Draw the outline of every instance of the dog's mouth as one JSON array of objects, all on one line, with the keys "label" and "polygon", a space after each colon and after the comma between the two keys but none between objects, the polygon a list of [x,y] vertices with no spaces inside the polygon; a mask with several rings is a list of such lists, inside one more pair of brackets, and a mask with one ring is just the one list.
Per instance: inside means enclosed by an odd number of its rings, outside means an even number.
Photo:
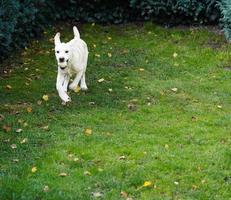
[{"label": "dog's mouth", "polygon": [[67,66],[63,67],[59,66],[60,68],[60,69],[64,70],[66,67]]}]

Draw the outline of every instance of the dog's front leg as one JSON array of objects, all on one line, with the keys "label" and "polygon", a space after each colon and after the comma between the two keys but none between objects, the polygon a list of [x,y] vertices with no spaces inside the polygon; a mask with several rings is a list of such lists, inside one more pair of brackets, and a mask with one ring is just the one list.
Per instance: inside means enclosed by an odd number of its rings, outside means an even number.
[{"label": "dog's front leg", "polygon": [[[71,101],[71,99],[67,94],[67,86],[69,81],[69,76],[68,75],[64,74],[65,73],[58,72],[58,74],[56,84],[56,88],[60,97],[64,103],[66,103],[70,101]],[[68,76],[67,78],[66,76],[67,76]]]},{"label": "dog's front leg", "polygon": [[71,90],[75,90],[78,85],[83,74],[83,71],[79,71],[81,72],[78,72],[75,78],[71,84],[70,83],[69,87]]}]

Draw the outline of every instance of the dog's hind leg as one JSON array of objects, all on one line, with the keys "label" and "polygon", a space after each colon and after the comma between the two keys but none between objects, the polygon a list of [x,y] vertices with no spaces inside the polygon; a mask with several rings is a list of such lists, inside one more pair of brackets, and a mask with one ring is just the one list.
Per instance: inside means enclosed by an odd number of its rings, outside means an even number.
[{"label": "dog's hind leg", "polygon": [[83,71],[80,71],[76,76],[72,83],[69,85],[69,87],[71,90],[75,90],[78,85],[83,74]]},{"label": "dog's hind leg", "polygon": [[86,84],[85,76],[85,72],[84,72],[81,79],[81,87],[80,85],[81,89],[81,90],[86,91],[88,88]]}]

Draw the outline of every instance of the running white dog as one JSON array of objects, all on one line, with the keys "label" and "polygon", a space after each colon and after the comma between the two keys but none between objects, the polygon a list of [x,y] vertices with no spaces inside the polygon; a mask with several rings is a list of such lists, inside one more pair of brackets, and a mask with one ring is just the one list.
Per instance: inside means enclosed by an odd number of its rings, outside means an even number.
[{"label": "running white dog", "polygon": [[81,90],[86,90],[88,89],[85,81],[85,74],[87,65],[88,55],[88,49],[86,44],[81,38],[80,40],[80,35],[78,30],[74,25],[73,29],[74,35],[74,39],[66,43],[61,43],[60,38],[60,33],[57,33],[54,38],[55,48],[55,54],[58,65],[58,72],[56,86],[58,93],[64,104],[72,100],[71,99],[68,95],[67,93],[67,89],[70,79],[71,75],[76,75],[73,81],[69,86],[70,89],[75,90],[77,87],[81,79],[81,83],[80,86]]}]

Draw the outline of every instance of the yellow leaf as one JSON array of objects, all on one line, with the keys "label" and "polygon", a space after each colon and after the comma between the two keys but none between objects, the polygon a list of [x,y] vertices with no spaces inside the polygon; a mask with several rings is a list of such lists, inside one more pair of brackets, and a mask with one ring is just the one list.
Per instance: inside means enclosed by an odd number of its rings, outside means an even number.
[{"label": "yellow leaf", "polygon": [[111,92],[113,91],[112,88],[109,88],[108,91]]},{"label": "yellow leaf", "polygon": [[179,55],[176,53],[174,53],[173,56],[175,58]]},{"label": "yellow leaf", "polygon": [[92,135],[92,129],[86,128],[85,131],[85,135]]},{"label": "yellow leaf", "polygon": [[99,58],[100,56],[100,54],[94,54],[96,55],[94,56]]},{"label": "yellow leaf", "polygon": [[109,36],[106,38],[109,40],[113,39]]},{"label": "yellow leaf", "polygon": [[81,89],[78,85],[74,90],[75,93],[79,93]]},{"label": "yellow leaf", "polygon": [[12,149],[16,149],[17,147],[17,145],[16,144],[12,144],[11,147]]},{"label": "yellow leaf", "polygon": [[32,167],[31,172],[34,173],[37,171],[37,167]]},{"label": "yellow leaf", "polygon": [[88,171],[86,171],[85,170],[84,175],[86,175],[90,176],[92,174]]},{"label": "yellow leaf", "polygon": [[64,177],[68,176],[67,175],[67,173],[63,173],[65,172],[61,173],[60,172],[59,176]]},{"label": "yellow leaf", "polygon": [[217,105],[217,108],[221,109],[223,107],[221,105]]},{"label": "yellow leaf", "polygon": [[170,89],[174,92],[177,92],[178,90],[178,88],[172,88]]},{"label": "yellow leaf", "polygon": [[140,68],[140,69],[138,70],[142,72],[146,70],[144,68]]},{"label": "yellow leaf", "polygon": [[49,96],[47,95],[43,95],[42,99],[45,101],[48,101],[49,100]]},{"label": "yellow leaf", "polygon": [[12,86],[10,85],[6,85],[6,89],[10,90],[11,88],[12,90]]},{"label": "yellow leaf", "polygon": [[27,112],[30,113],[32,112],[32,108],[31,107],[27,107]]},{"label": "yellow leaf", "polygon": [[150,181],[145,181],[143,185],[143,187],[148,187],[152,185],[152,182]]},{"label": "yellow leaf", "polygon": [[165,144],[165,148],[168,149],[169,147],[169,145],[167,144]]},{"label": "yellow leaf", "polygon": [[112,55],[113,54],[109,53],[107,54],[110,59],[112,56]]},{"label": "yellow leaf", "polygon": [[97,81],[100,83],[104,81],[104,78],[102,78]]},{"label": "yellow leaf", "polygon": [[28,142],[28,140],[29,139],[25,138],[19,143],[23,144]]}]

